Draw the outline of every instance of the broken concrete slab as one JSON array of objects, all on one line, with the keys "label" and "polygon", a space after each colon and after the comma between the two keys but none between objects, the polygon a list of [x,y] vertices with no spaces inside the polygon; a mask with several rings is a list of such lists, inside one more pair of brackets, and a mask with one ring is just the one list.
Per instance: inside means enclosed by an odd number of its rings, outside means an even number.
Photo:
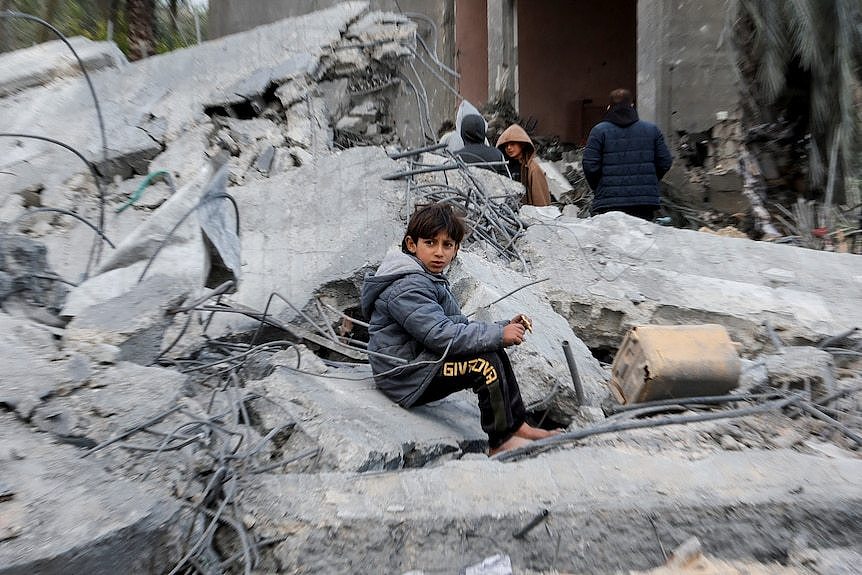
[{"label": "broken concrete slab", "polygon": [[[541,404],[541,410],[551,408],[551,419],[567,424],[577,412],[578,404],[573,381],[562,346],[564,341],[569,341],[574,357],[579,378],[583,388],[587,405],[599,405],[608,395],[607,374],[567,323],[566,319],[558,314],[544,297],[543,282],[528,286],[537,279],[524,276],[493,263],[467,249],[460,252],[448,273],[455,294],[465,314],[472,314],[471,319],[490,321],[509,320],[521,312],[532,319],[533,332],[528,334],[524,343],[507,349],[517,375],[522,395],[526,404]],[[519,291],[499,301],[495,301],[514,290]]]},{"label": "broken concrete slab", "polygon": [[[206,106],[218,101],[225,89],[248,77],[251,70],[277,66],[298,55],[317,54],[339,39],[350,22],[368,9],[365,3],[347,2],[319,12],[261,27],[240,35],[230,36],[182,50],[141,60],[120,70],[102,70],[91,75],[100,103],[108,137],[109,156],[129,157],[146,150],[161,151],[161,141],[174,139],[190,126],[208,120],[204,114]],[[0,111],[0,122],[7,131],[55,136],[90,158],[100,158],[102,147],[91,95],[84,79],[70,79],[51,86],[29,90],[26,95],[13,94],[4,99]],[[66,151],[42,142],[23,142],[18,146],[5,139],[0,142],[4,167],[18,161],[19,170],[48,173],[61,180],[82,170],[79,161]],[[140,127],[155,117],[163,120],[163,136],[158,144]],[[56,126],[63,126],[63,134],[56,133]]]},{"label": "broken concrete slab", "polygon": [[764,355],[762,358],[770,385],[777,388],[788,389],[805,389],[813,391],[817,395],[821,396],[834,391],[834,363],[832,355],[828,352],[814,347],[804,346],[791,346],[780,349],[777,353]]},{"label": "broken concrete slab", "polygon": [[[380,175],[393,170],[395,164],[380,148],[354,148],[337,153],[318,155],[309,164],[231,189],[242,214],[241,222],[243,282],[229,300],[263,312],[272,294],[277,293],[298,308],[303,308],[316,290],[330,282],[353,284],[353,296],[358,302],[358,290],[365,272],[381,261],[387,250],[399,243],[404,230],[403,215],[404,189],[399,183],[380,181]],[[211,333],[217,334],[256,327],[256,322],[230,314],[222,314],[214,320]],[[297,314],[279,298],[274,298],[268,313],[289,318]],[[339,206],[356,206],[347,210],[335,209]]]},{"label": "broken concrete slab", "polygon": [[[104,218],[104,235],[108,240],[100,238],[90,225],[85,225],[72,215],[51,211],[38,212],[21,210],[17,215],[17,223],[9,232],[23,233],[45,244],[49,267],[64,281],[74,285],[84,280],[87,272],[91,273],[97,263],[96,256],[100,249],[104,255],[112,249],[111,244],[142,220],[144,216],[135,210],[127,210],[120,214],[115,214],[112,208],[119,207],[128,197],[117,198],[107,195]],[[40,194],[40,202],[37,207],[59,208],[78,216],[93,226],[97,226],[101,218],[99,204],[93,202],[93,198],[98,197],[98,191],[89,176],[77,175],[63,183],[44,188]]]},{"label": "broken concrete slab", "polygon": [[548,184],[549,192],[554,201],[560,202],[565,196],[573,191],[573,187],[553,163],[542,160],[538,160],[538,164],[545,176]]},{"label": "broken concrete slab", "polygon": [[116,361],[128,361],[146,366],[153,364],[160,355],[166,330],[174,318],[168,312],[184,301],[189,294],[189,286],[176,282],[175,278],[159,274],[146,278],[118,297],[100,302],[79,312],[66,327],[63,339],[64,348],[85,353],[90,349],[106,344],[120,348]]},{"label": "broken concrete slab", "polygon": [[[262,154],[268,154],[270,158],[274,157],[276,149],[285,146],[286,138],[283,127],[268,118],[255,118],[244,120],[230,118],[216,117],[216,123],[222,127],[216,135],[217,145],[226,151],[231,155],[230,159],[231,183],[242,184],[249,175],[257,176],[256,172],[269,173],[271,164],[262,167],[260,159]],[[267,168],[262,171],[261,167]]]},{"label": "broken concrete slab", "polygon": [[[238,239],[233,229],[235,214],[225,215],[233,207],[225,197],[227,168],[207,165],[201,169],[197,178],[172,196],[141,225],[127,235],[122,243],[105,258],[94,276],[72,291],[61,313],[63,317],[70,318],[77,316],[86,308],[121,296],[131,290],[144,279],[145,275],[165,275],[174,279],[177,289],[190,292],[203,287],[210,269],[210,263],[207,246],[213,244],[229,270],[240,270]],[[211,227],[220,233],[206,233]],[[209,245],[204,242],[204,235],[210,239]]]},{"label": "broken concrete slab", "polygon": [[180,559],[181,551],[176,542],[182,539],[185,525],[181,518],[181,508],[177,501],[154,495],[139,483],[113,477],[104,471],[99,463],[81,459],[79,450],[52,443],[46,435],[36,434],[10,416],[0,413],[0,445],[16,445],[16,455],[0,460],[0,480],[14,487],[14,496],[0,502],[0,514],[6,534],[0,546],[0,575],[15,575],[30,573],[60,574],[70,572],[100,574],[127,572],[149,573],[166,571]]},{"label": "broken concrete slab", "polygon": [[287,126],[285,136],[288,142],[292,145],[300,146],[316,155],[321,155],[332,149],[333,136],[332,129],[329,125],[324,100],[318,97],[308,98],[291,106],[285,113],[285,118]]},{"label": "broken concrete slab", "polygon": [[152,257],[165,244],[191,242],[199,237],[198,229],[200,225],[196,216],[197,208],[208,194],[216,194],[224,191],[226,184],[223,166],[205,164],[200,166],[197,178],[175,194],[141,226],[128,235],[108,256],[101,264],[96,272],[101,273],[126,267]]},{"label": "broken concrete slab", "polygon": [[[259,518],[257,527],[271,537],[289,533],[290,537],[273,550],[283,569],[299,568],[351,574],[360,560],[364,570],[401,572],[430,567],[452,573],[495,552],[507,553],[516,565],[544,571],[563,565],[576,572],[594,573],[652,567],[657,554],[655,535],[680,540],[693,534],[704,536],[706,550],[719,557],[762,557],[787,547],[797,533],[808,532],[816,539],[836,539],[836,546],[859,546],[859,537],[851,526],[862,519],[862,460],[825,460],[784,450],[717,453],[694,462],[663,454],[640,455],[613,449],[584,448],[547,454],[540,459],[508,464],[485,460],[449,461],[436,468],[381,474],[297,474],[290,476],[267,476],[246,502],[247,510]],[[512,536],[545,509],[552,531],[572,536],[549,537],[540,528],[519,538]],[[458,553],[440,553],[441,549],[458,549]],[[620,481],[608,481],[609,473]]]},{"label": "broken concrete slab", "polygon": [[[391,401],[376,388],[368,365],[339,369],[326,367],[312,354],[306,350],[301,355],[300,368],[303,374],[283,366],[251,388],[267,399],[250,402],[251,409],[272,415],[264,418],[266,432],[284,423],[285,414],[272,411],[273,402],[283,406],[288,417],[297,423],[297,428],[315,445],[321,448],[314,471],[381,471],[423,466],[468,453],[481,453],[487,449],[487,437],[482,430],[475,394],[463,392],[429,405],[406,410]],[[296,364],[296,353],[284,351],[286,362]]]},{"label": "broken concrete slab", "polygon": [[[634,325],[719,323],[729,330],[732,339],[741,343],[743,355],[755,353],[768,341],[761,324],[768,319],[787,343],[817,342],[823,337],[862,324],[862,275],[854,271],[862,268],[862,256],[814,251],[790,246],[744,240],[658,226],[615,211],[588,219],[557,218],[551,225],[530,226],[520,247],[529,258],[535,275],[552,278],[542,286],[557,311],[567,318],[575,331],[592,348],[617,347],[624,333]],[[780,286],[773,285],[775,269],[791,271]]]},{"label": "broken concrete slab", "polygon": [[[183,393],[187,377],[173,370],[156,367],[145,367],[131,363],[121,362],[114,365],[102,366],[92,374],[86,386],[64,394],[49,397],[33,410],[31,422],[40,431],[52,434],[58,440],[83,448],[90,449],[142,423],[167,412],[176,406]],[[109,460],[122,463],[126,458],[125,451],[121,451],[122,455],[109,454]]]},{"label": "broken concrete slab", "polygon": [[3,359],[3,373],[0,379],[0,406],[15,412],[22,420],[28,420],[34,410],[42,401],[51,396],[79,384],[57,363],[50,360],[58,354],[56,344],[47,330],[41,330],[31,323],[25,320],[13,318],[4,313],[0,313],[0,355]]},{"label": "broken concrete slab", "polygon": [[82,75],[81,64],[85,67],[88,73],[108,68],[122,68],[128,64],[128,60],[113,42],[100,42],[91,40],[82,36],[75,36],[66,39],[74,52],[60,39],[41,43],[31,47],[6,53],[0,56],[0,98],[26,89],[48,84],[59,79]]},{"label": "broken concrete slab", "polygon": [[210,148],[210,135],[216,130],[214,125],[210,120],[199,124],[190,126],[175,137],[165,141],[166,149],[152,160],[149,167],[150,174],[162,170],[168,171],[173,178],[177,189],[182,188],[197,176],[201,166],[207,162],[207,153]]},{"label": "broken concrete slab", "polygon": [[260,68],[251,73],[248,77],[243,78],[236,83],[226,88],[223,100],[216,98],[212,100],[210,105],[233,105],[259,97],[273,87],[288,83],[295,79],[302,79],[307,76],[313,78],[317,76],[320,66],[319,56],[308,53],[301,53],[292,56],[285,61],[270,67]]},{"label": "broken concrete slab", "polygon": [[42,243],[23,236],[0,233],[0,305],[9,297],[15,297],[21,299],[28,304],[43,307],[49,312],[56,313],[63,305],[68,288],[55,275],[48,265],[46,256],[47,247]]},{"label": "broken concrete slab", "polygon": [[[392,60],[411,55],[416,49],[416,23],[403,14],[391,12],[371,12],[362,15],[352,24],[345,34],[345,38],[355,42],[360,45],[372,45],[372,57],[376,60]],[[397,33],[393,35],[391,24],[395,24]]]},{"label": "broken concrete slab", "polygon": [[[0,406],[13,411],[23,420],[28,420],[36,406],[55,393],[57,388],[64,385],[65,375],[60,368],[31,350],[0,340],[0,357],[3,357],[3,376],[0,380]],[[1,317],[9,317],[2,313]]]}]

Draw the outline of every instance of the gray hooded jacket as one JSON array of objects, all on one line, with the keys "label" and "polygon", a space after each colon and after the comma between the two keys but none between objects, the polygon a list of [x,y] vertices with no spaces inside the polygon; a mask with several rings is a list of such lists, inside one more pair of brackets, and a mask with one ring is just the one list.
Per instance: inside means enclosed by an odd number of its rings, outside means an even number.
[{"label": "gray hooded jacket", "polygon": [[441,274],[430,274],[416,257],[400,252],[392,252],[386,256],[375,274],[366,275],[360,297],[363,314],[369,319],[369,351],[396,357],[415,365],[409,365],[379,356],[368,355],[378,388],[391,399],[404,407],[410,407],[420,397],[440,368],[440,360],[448,348],[447,359],[455,356],[476,355],[502,348],[503,327],[499,324],[483,322],[471,322],[462,313],[450,290],[448,280]]}]

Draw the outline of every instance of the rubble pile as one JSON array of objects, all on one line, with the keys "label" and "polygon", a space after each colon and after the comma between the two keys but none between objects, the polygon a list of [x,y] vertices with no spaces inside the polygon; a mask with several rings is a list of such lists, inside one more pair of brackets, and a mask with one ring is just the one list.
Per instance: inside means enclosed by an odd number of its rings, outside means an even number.
[{"label": "rubble pile", "polygon": [[828,201],[823,190],[809,189],[808,175],[805,171],[808,142],[794,126],[785,121],[745,128],[738,117],[724,113],[708,131],[680,134],[677,149],[680,159],[665,177],[665,206],[676,226],[711,231],[730,228],[748,237],[827,251],[862,254],[862,199],[859,194],[859,182],[848,176],[837,184],[841,192],[834,195],[838,201]]},{"label": "rubble pile", "polygon": [[[399,141],[391,112],[394,100],[421,94],[403,71],[415,56],[415,24],[403,15],[370,11],[366,3],[342,3],[333,8],[185,50],[93,73],[110,138],[106,147],[91,123],[92,102],[84,80],[55,66],[52,85],[17,88],[2,100],[0,123],[10,132],[53,134],[83,155],[25,138],[4,140],[1,170],[10,183],[0,206],[0,359],[0,575],[28,572],[156,573],[377,572],[550,572],[603,573],[672,569],[695,562],[769,569],[777,559],[794,572],[827,575],[831,566],[858,565],[862,549],[856,526],[862,517],[859,402],[862,397],[862,349],[859,257],[661,227],[617,213],[586,219],[551,208],[520,207],[520,185],[487,170],[469,167],[434,146],[413,149]],[[430,201],[451,201],[465,212],[471,231],[448,273],[453,293],[471,318],[493,321],[528,312],[535,328],[523,344],[509,350],[532,424],[566,432],[506,456],[489,458],[474,396],[465,391],[428,406],[404,411],[376,390],[367,360],[365,324],[357,303],[361,282],[399,242],[413,206]],[[737,343],[743,367],[738,386],[726,395],[704,398],[693,381],[686,398],[621,405],[610,392],[611,360],[626,331],[639,324],[674,324],[721,323]]]}]

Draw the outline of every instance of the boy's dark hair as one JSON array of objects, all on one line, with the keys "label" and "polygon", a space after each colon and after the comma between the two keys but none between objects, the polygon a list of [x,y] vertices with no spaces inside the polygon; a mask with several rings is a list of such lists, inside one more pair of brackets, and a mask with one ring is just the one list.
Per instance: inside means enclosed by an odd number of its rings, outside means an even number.
[{"label": "boy's dark hair", "polygon": [[460,244],[465,234],[466,230],[462,216],[452,205],[444,202],[435,203],[417,206],[408,224],[401,246],[402,252],[409,253],[406,242],[408,236],[417,244],[420,238],[433,238],[441,231],[445,231],[456,244]]}]

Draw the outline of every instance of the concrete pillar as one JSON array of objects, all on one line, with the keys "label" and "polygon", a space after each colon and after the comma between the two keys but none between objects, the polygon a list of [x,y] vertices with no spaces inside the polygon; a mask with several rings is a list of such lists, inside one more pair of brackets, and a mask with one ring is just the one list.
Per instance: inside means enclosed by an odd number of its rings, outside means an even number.
[{"label": "concrete pillar", "polygon": [[487,4],[488,24],[488,96],[489,100],[497,98],[512,99],[516,93],[517,59],[516,30],[516,11],[515,0],[488,0]]},{"label": "concrete pillar", "polygon": [[671,143],[675,143],[677,132],[696,132],[710,129],[716,121],[717,114],[734,116],[739,107],[739,91],[737,73],[729,42],[722,36],[725,31],[728,6],[724,3],[706,3],[699,0],[638,0],[638,21],[637,100],[640,117],[657,123]]},{"label": "concrete pillar", "polygon": [[637,7],[637,75],[636,97],[638,113],[642,119],[656,123],[665,134],[670,126],[670,111],[667,53],[668,55],[668,19],[666,15],[667,0],[639,0]]}]

